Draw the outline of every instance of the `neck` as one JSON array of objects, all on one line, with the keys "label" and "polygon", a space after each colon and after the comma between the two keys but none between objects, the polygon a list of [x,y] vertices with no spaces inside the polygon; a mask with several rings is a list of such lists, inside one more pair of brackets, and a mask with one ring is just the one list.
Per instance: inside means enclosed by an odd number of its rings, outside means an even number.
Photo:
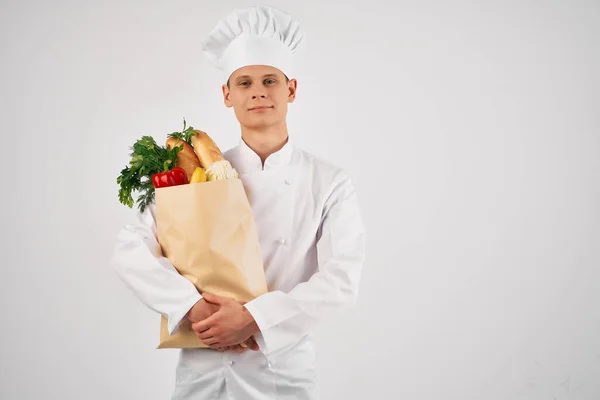
[{"label": "neck", "polygon": [[260,158],[264,167],[265,160],[272,154],[280,150],[288,141],[288,132],[286,123],[284,122],[281,124],[259,129],[254,129],[242,126],[242,139]]}]

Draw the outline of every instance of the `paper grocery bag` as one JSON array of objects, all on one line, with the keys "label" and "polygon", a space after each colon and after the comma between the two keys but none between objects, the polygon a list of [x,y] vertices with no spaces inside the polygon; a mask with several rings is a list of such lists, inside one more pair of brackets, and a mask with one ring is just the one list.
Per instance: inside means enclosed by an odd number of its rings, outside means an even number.
[{"label": "paper grocery bag", "polygon": [[[251,208],[240,179],[225,179],[155,189],[157,235],[163,254],[173,265],[181,275],[191,281],[201,293],[206,292],[233,298],[239,301],[249,301],[267,292],[267,288],[257,232]],[[161,315],[160,342],[157,348],[207,348],[192,330],[190,321],[184,320],[180,325],[179,331],[173,335],[168,334],[167,319]]]}]

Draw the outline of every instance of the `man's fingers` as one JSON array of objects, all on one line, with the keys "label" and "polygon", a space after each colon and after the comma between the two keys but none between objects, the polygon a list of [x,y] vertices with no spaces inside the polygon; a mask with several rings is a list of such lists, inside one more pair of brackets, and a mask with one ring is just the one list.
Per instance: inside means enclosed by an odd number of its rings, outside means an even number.
[{"label": "man's fingers", "polygon": [[218,321],[219,316],[219,312],[213,314],[209,317],[203,320],[196,322],[192,324],[192,329],[197,333],[201,333],[206,331],[212,327],[213,327],[216,321]]},{"label": "man's fingers", "polygon": [[210,293],[202,293],[202,297],[208,302],[213,304],[222,305],[230,300],[230,298],[220,296]]},{"label": "man's fingers", "polygon": [[208,338],[210,339],[202,340],[202,343],[210,347],[211,348],[216,350],[220,348],[226,349],[227,347],[228,346],[224,346],[218,342],[218,341],[213,338]]},{"label": "man's fingers", "polygon": [[213,338],[218,335],[217,334],[216,330],[213,328],[212,328],[200,333],[196,333],[197,337],[202,340],[207,340],[211,338]]},{"label": "man's fingers", "polygon": [[259,347],[254,337],[252,336],[243,344],[246,344],[251,350],[258,351],[259,349]]},{"label": "man's fingers", "polygon": [[243,353],[246,349],[243,348],[238,345],[231,345],[233,346],[228,346],[218,347],[217,350],[222,352],[225,351],[233,351],[237,353]]},{"label": "man's fingers", "polygon": [[226,345],[224,346],[217,341],[213,338],[209,338],[203,341],[204,344],[220,352],[228,351],[232,351],[237,353],[241,353],[245,352],[248,348],[252,348],[252,345],[246,347],[241,344],[233,345]]}]

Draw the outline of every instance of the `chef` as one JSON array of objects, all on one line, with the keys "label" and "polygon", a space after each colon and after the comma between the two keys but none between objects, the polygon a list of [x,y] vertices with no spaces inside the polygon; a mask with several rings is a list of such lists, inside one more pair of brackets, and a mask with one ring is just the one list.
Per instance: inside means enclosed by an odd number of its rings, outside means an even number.
[{"label": "chef", "polygon": [[180,349],[172,400],[231,400],[318,399],[313,328],[355,304],[365,255],[365,231],[353,180],[343,169],[296,146],[288,131],[286,120],[288,105],[296,99],[297,80],[293,78],[293,59],[304,38],[298,22],[274,7],[255,6],[235,10],[218,23],[203,43],[203,51],[223,74],[222,94],[225,106],[233,109],[241,129],[239,144],[222,154],[238,172],[251,205],[258,233],[269,292],[244,304],[212,293],[200,293],[192,283],[180,274],[162,253],[157,237],[155,203],[148,207],[118,233],[111,265],[125,284],[142,303],[167,319],[169,332],[176,333],[182,320],[190,319],[197,335],[210,349]]}]

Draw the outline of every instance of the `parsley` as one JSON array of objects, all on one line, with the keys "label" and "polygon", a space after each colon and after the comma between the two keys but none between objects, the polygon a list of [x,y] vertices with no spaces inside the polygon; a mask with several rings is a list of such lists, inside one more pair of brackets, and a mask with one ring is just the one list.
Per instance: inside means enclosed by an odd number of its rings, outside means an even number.
[{"label": "parsley", "polygon": [[191,137],[195,135],[194,130],[195,129],[191,126],[186,129],[186,122],[184,118],[184,127],[182,132],[174,132],[166,136],[171,137],[173,137],[184,141],[191,146],[192,146],[191,139]]},{"label": "parsley", "polygon": [[[121,170],[120,174],[117,178],[117,182],[119,189],[119,202],[133,209],[134,203],[133,192],[140,192],[137,203],[140,212],[144,212],[147,206],[154,201],[155,189],[152,183],[152,175],[158,173],[172,170],[176,165],[178,152],[182,149],[179,145],[170,149],[163,146],[159,146],[151,136],[143,136],[131,146],[132,152],[130,153],[131,159],[127,167]],[[174,137],[184,140],[189,143],[193,135],[193,127],[186,128],[186,122],[184,118],[184,128],[182,132],[173,132],[167,136]]]}]

